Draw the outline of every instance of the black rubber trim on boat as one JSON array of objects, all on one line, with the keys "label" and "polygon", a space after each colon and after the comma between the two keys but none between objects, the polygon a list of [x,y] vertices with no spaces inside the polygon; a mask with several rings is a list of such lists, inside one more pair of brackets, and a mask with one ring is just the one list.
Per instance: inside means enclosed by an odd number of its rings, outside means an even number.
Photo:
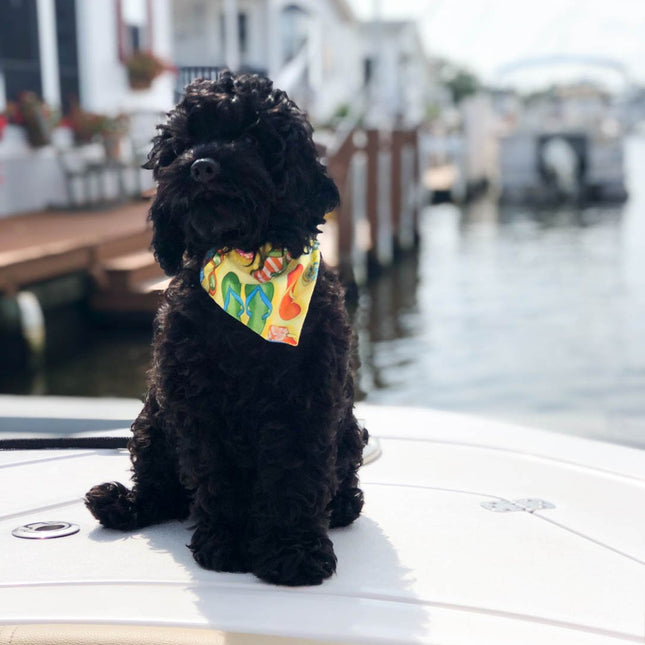
[{"label": "black rubber trim on boat", "polygon": [[58,438],[30,438],[8,439],[0,439],[0,450],[35,450],[58,449],[113,449],[126,448],[130,437],[60,437]]}]

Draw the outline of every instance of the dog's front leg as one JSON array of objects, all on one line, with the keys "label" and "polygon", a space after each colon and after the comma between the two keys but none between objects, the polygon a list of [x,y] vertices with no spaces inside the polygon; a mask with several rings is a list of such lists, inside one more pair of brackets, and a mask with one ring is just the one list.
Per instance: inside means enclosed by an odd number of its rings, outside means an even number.
[{"label": "dog's front leg", "polygon": [[363,451],[368,439],[368,432],[360,427],[354,415],[352,407],[348,407],[345,415],[339,426],[338,441],[338,453],[336,463],[336,471],[339,484],[335,495],[330,504],[329,510],[331,511],[330,528],[347,526],[359,517],[364,502],[363,493],[359,486],[358,470],[363,463]]},{"label": "dog's front leg", "polygon": [[[195,529],[189,546],[196,561],[203,567],[212,570],[230,572],[249,572],[247,545],[250,473],[237,465],[222,443],[218,442],[211,429],[208,439],[202,435],[200,442],[194,433],[189,446],[183,446],[180,455],[181,469],[186,483],[193,491],[192,517],[195,523]],[[193,420],[193,426],[199,425],[198,421]]]},{"label": "dog's front leg", "polygon": [[178,476],[176,455],[163,430],[163,416],[160,412],[154,389],[150,389],[142,411],[132,425],[133,436],[128,443],[132,464],[134,487],[130,490],[117,481],[95,485],[85,496],[86,506],[104,527],[122,530],[132,530],[172,519],[183,519],[188,515],[190,500],[189,493],[181,484]]},{"label": "dog's front leg", "polygon": [[328,506],[334,491],[333,471],[334,453],[326,419],[299,418],[282,424],[270,423],[261,432],[258,477],[252,503],[253,537],[250,544],[252,570],[258,577],[272,583],[293,586],[319,584],[335,572],[336,560],[332,543],[328,537],[329,515]]}]

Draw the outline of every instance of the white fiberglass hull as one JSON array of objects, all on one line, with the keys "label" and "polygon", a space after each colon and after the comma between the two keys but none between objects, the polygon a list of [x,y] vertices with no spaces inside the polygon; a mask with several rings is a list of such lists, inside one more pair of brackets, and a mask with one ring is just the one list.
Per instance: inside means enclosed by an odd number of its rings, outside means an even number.
[{"label": "white fiberglass hull", "polygon": [[[457,415],[426,410],[360,405],[357,412],[378,442],[382,454],[362,469],[361,479],[366,498],[364,513],[354,525],[330,532],[338,558],[338,574],[318,587],[291,589],[267,585],[249,574],[220,574],[198,568],[186,546],[190,538],[188,523],[174,522],[127,534],[101,529],[82,505],[81,497],[92,484],[108,480],[129,480],[129,459],[124,450],[52,450],[0,452],[0,643],[7,633],[1,626],[47,623],[165,626],[212,629],[231,634],[252,634],[345,643],[589,643],[645,642],[645,452]],[[19,525],[45,520],[68,521],[81,526],[77,535],[49,540],[18,540],[10,532]],[[25,402],[22,417],[49,418],[69,413],[70,402],[42,399],[45,408]],[[140,404],[123,401],[101,409],[101,402],[94,402],[93,419],[134,417]],[[0,397],[0,417],[17,418],[21,399]],[[532,502],[508,502],[539,499],[555,507],[529,511]],[[80,402],[75,416],[89,419]]]}]

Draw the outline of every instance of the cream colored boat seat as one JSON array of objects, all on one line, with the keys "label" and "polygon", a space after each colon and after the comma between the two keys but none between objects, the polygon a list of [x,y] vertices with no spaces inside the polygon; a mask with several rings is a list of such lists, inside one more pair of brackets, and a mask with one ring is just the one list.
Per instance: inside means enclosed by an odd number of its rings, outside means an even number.
[{"label": "cream colored boat seat", "polygon": [[325,645],[322,641],[307,640],[275,636],[268,636],[225,632],[207,629],[155,626],[126,625],[74,624],[26,624],[22,625],[0,625],[0,645],[297,645]]}]

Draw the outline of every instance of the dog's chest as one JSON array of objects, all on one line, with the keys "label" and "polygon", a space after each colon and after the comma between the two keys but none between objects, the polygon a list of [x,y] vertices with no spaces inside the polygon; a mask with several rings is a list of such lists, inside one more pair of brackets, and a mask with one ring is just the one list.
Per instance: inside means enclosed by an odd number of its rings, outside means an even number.
[{"label": "dog's chest", "polygon": [[307,389],[314,360],[312,339],[315,316],[308,315],[299,346],[293,346],[266,340],[232,317],[211,300],[201,287],[192,286],[184,290],[182,302],[174,301],[161,315],[163,352],[170,353],[169,367],[174,374],[172,382],[186,392],[189,398],[207,400],[215,415],[239,426],[249,426],[248,417],[256,418],[264,414],[281,413],[285,408],[294,407]]},{"label": "dog's chest", "polygon": [[209,379],[210,388],[226,397],[231,397],[238,401],[250,398],[263,401],[284,397],[287,384],[302,371],[303,352],[301,348],[267,341],[233,319],[214,305],[212,309],[212,316],[204,340],[204,366],[211,375]]}]

